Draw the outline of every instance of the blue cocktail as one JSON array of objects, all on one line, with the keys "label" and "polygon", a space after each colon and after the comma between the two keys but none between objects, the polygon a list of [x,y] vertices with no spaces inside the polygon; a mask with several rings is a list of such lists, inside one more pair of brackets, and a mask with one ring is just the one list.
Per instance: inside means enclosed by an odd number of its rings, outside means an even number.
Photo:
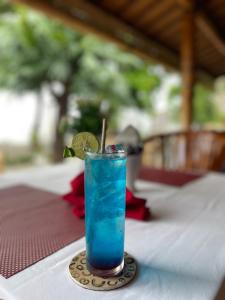
[{"label": "blue cocktail", "polygon": [[87,263],[89,270],[93,273],[100,276],[112,276],[120,273],[123,268],[124,250],[125,207],[126,175],[126,157],[124,153],[99,154],[93,153],[87,153],[85,160],[85,210]]}]

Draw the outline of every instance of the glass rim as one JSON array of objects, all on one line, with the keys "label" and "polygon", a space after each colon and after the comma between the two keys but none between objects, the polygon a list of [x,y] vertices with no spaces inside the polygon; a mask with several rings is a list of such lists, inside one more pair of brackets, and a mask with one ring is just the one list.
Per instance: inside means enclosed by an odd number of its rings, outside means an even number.
[{"label": "glass rim", "polygon": [[127,153],[125,152],[108,153],[99,153],[91,152],[87,151],[86,153],[85,151],[86,156],[93,158],[96,157],[105,157],[120,158],[125,158],[127,157]]}]

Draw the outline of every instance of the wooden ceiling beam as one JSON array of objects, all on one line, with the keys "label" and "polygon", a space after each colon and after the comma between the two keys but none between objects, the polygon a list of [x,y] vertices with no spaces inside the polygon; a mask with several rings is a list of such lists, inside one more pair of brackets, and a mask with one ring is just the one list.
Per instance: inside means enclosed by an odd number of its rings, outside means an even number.
[{"label": "wooden ceiling beam", "polygon": [[224,56],[225,56],[225,40],[219,32],[215,25],[213,23],[209,18],[203,11],[200,11],[196,13],[196,22],[197,26],[199,29],[211,43],[217,50],[218,52]]},{"label": "wooden ceiling beam", "polygon": [[195,0],[177,0],[177,4],[179,5],[181,9],[186,11],[191,10],[193,10],[194,7],[196,2]]},{"label": "wooden ceiling beam", "polygon": [[106,36],[112,37],[117,40],[120,44],[126,44],[126,47],[129,46],[129,50],[134,52],[138,51],[145,55],[145,57],[150,57],[157,62],[160,62],[168,66],[168,67],[177,68],[178,65],[177,60],[177,54],[173,51],[154,39],[147,36],[138,30],[122,21],[122,20],[112,15],[104,10],[100,7],[92,4],[88,1],[80,0],[60,0],[64,5],[68,5],[76,10],[76,9],[84,11],[88,14],[89,18],[85,20],[86,24],[91,27],[95,27],[99,32],[104,32]]}]

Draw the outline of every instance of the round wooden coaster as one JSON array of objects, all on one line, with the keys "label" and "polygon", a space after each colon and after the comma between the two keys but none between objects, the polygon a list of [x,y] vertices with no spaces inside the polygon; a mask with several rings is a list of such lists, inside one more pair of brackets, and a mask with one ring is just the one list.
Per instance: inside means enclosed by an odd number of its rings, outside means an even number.
[{"label": "round wooden coaster", "polygon": [[86,264],[86,251],[82,251],[75,256],[72,260],[69,266],[69,271],[72,278],[77,284],[84,288],[92,290],[102,291],[106,291],[116,289],[121,287],[127,284],[132,280],[133,280],[136,274],[137,266],[135,259],[132,256],[125,252],[124,257],[124,268],[121,274],[114,277],[101,277],[91,274],[88,270]]}]

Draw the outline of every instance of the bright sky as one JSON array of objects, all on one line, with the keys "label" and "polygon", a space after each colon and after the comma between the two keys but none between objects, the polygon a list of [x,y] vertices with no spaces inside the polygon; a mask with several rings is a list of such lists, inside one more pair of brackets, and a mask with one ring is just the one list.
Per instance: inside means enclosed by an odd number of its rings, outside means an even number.
[{"label": "bright sky", "polygon": [[26,95],[23,99],[17,98],[13,95],[3,91],[0,95],[0,141],[5,142],[26,143],[28,136],[30,133],[31,125],[33,120],[33,116],[35,107],[35,103],[33,95]]},{"label": "bright sky", "polygon": [[[0,144],[5,143],[28,144],[30,139],[31,131],[34,120],[36,107],[37,104],[35,95],[31,93],[27,93],[26,95],[17,95],[7,92],[1,92],[0,95]],[[56,109],[54,104],[46,93],[44,93],[44,103],[43,118],[40,133],[41,139],[45,141],[51,139]]]}]

